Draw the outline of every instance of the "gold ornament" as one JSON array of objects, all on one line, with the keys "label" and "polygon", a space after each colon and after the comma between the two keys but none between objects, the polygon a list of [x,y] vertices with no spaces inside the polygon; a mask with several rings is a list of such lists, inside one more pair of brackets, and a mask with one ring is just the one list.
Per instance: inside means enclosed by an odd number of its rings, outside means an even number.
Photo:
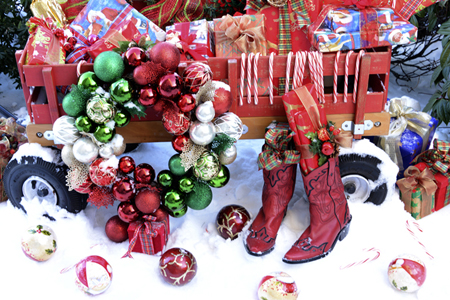
[{"label": "gold ornament", "polygon": [[185,169],[185,171],[189,170],[190,168],[194,166],[201,155],[206,149],[204,146],[198,145],[194,143],[189,139],[185,147],[184,146],[182,152],[180,155],[181,160],[181,164]]}]

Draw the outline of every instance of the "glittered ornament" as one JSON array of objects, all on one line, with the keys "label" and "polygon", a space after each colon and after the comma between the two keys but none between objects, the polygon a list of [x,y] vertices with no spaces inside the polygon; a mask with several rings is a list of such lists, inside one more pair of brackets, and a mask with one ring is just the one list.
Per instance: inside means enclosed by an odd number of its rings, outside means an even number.
[{"label": "glittered ornament", "polygon": [[177,155],[173,155],[169,160],[168,167],[169,165],[169,170],[176,176],[181,176],[185,174],[186,174],[187,171],[181,163],[181,158],[179,154],[175,154]]},{"label": "glittered ornament", "polygon": [[219,162],[223,165],[228,165],[234,162],[237,157],[237,149],[235,145],[233,144],[224,151],[222,151],[219,155]]},{"label": "glittered ornament", "polygon": [[175,72],[180,62],[181,56],[179,51],[177,47],[171,43],[165,42],[156,44],[149,52],[149,57],[152,62],[162,64],[160,65],[169,71]]},{"label": "glittered ornament", "polygon": [[221,168],[218,174],[207,183],[212,187],[217,188],[219,188],[224,187],[228,182],[230,178],[230,174],[229,170],[225,165],[221,165]]},{"label": "glittered ornament", "polygon": [[114,136],[116,131],[115,128],[110,128],[109,126],[105,125],[99,125],[96,129],[94,133],[94,137],[100,142],[103,143],[107,143],[112,140],[112,139]]},{"label": "glittered ornament", "polygon": [[155,104],[158,99],[157,90],[150,86],[145,86],[140,89],[140,93],[138,101],[141,105],[146,106],[151,106]]},{"label": "glittered ornament", "polygon": [[75,265],[76,279],[76,284],[80,290],[90,295],[96,295],[100,294],[104,292],[108,289],[111,284],[112,279],[113,275],[113,271],[111,266],[103,257],[92,255],[94,256],[89,256],[79,262]]},{"label": "glittered ornament", "polygon": [[108,160],[103,158],[99,158],[92,162],[89,168],[89,173],[90,177],[94,184],[101,186],[108,186],[114,182],[117,175],[117,171],[114,167],[110,165],[110,160]]},{"label": "glittered ornament", "polygon": [[88,164],[95,160],[98,157],[99,147],[93,142],[91,138],[87,137],[82,137],[75,142],[73,146],[73,154],[76,159],[82,163]]},{"label": "glittered ornament", "polygon": [[196,101],[193,95],[191,94],[182,94],[177,102],[177,104],[178,106],[182,112],[188,112],[192,111],[195,107],[196,105]]},{"label": "glittered ornament", "polygon": [[52,131],[53,131],[54,139],[55,144],[61,144],[65,145],[70,144],[74,144],[76,140],[80,138],[81,135],[75,125],[75,118],[65,115],[55,120]]},{"label": "glittered ornament", "polygon": [[100,95],[96,95],[90,99],[87,104],[86,111],[89,118],[93,121],[98,124],[103,124],[113,119],[115,115],[116,110],[113,104],[108,99],[103,97]]},{"label": "glittered ornament", "polygon": [[420,289],[424,282],[426,278],[426,269],[425,264],[421,260],[416,257],[412,255],[406,254],[396,258],[390,262],[388,269],[388,276],[389,280],[394,288],[400,291],[406,292],[410,293],[415,292]]},{"label": "glittered ornament", "polygon": [[155,212],[160,206],[161,202],[161,196],[159,192],[155,189],[148,188],[144,188],[140,190],[139,190],[135,198],[135,204],[138,210],[144,214],[151,214]]},{"label": "glittered ornament", "polygon": [[93,185],[93,183],[89,176],[88,176],[84,178],[84,182],[83,182],[79,184],[75,187],[72,189],[79,193],[82,194],[88,194],[92,191]]},{"label": "glittered ornament", "polygon": [[250,215],[248,211],[243,207],[239,205],[227,205],[221,209],[217,215],[216,220],[216,225],[219,235],[226,239],[230,238],[232,240],[237,239],[238,235],[248,223],[250,219]]},{"label": "glittered ornament", "polygon": [[125,69],[125,66],[121,56],[117,53],[112,51],[107,51],[99,54],[96,58],[93,65],[94,71],[97,77],[102,81],[110,83],[116,81],[121,78]]},{"label": "glittered ornament", "polygon": [[140,212],[134,204],[130,202],[121,202],[118,206],[117,211],[119,218],[123,221],[127,223],[130,223],[135,221],[139,219],[141,214]]},{"label": "glittered ornament", "polygon": [[160,63],[156,63],[151,61],[147,61],[134,69],[133,72],[133,78],[136,83],[143,86],[148,85],[156,85],[159,81],[160,77],[164,75],[167,71]]},{"label": "glittered ornament", "polygon": [[189,193],[186,196],[186,205],[190,208],[196,210],[200,210],[204,209],[209,206],[212,200],[213,196],[211,188],[206,184],[202,182],[195,181],[193,190]]},{"label": "glittered ornament", "polygon": [[119,170],[125,174],[128,174],[134,171],[135,169],[135,162],[133,158],[129,156],[123,156],[125,157],[121,157],[119,161]]},{"label": "glittered ornament", "polygon": [[243,132],[243,124],[241,120],[236,114],[229,112],[228,112],[221,115],[214,120],[214,124],[216,133],[223,133],[237,140],[242,136]]},{"label": "glittered ornament", "polygon": [[296,300],[298,297],[298,289],[296,284],[294,280],[291,276],[284,272],[273,272],[268,275],[263,277],[259,284],[258,291],[258,300]]},{"label": "glittered ornament", "polygon": [[185,147],[186,147],[189,140],[189,137],[186,135],[180,135],[176,136],[173,136],[172,141],[172,145],[173,149],[179,153],[181,153]]},{"label": "glittered ornament", "polygon": [[155,172],[154,168],[150,165],[146,163],[142,163],[137,166],[136,167],[134,171],[134,177],[136,181],[140,183],[147,184],[151,183],[155,178]]},{"label": "glittered ornament", "polygon": [[106,222],[105,228],[105,232],[108,238],[112,241],[118,243],[120,243],[128,239],[128,235],[127,231],[128,227],[129,224],[120,219],[121,218],[117,215],[116,215],[112,217]]},{"label": "glittered ornament", "polygon": [[124,54],[124,58],[126,63],[131,66],[136,67],[142,64],[146,59],[146,55],[144,50],[138,47],[130,47]]},{"label": "glittered ornament", "polygon": [[197,106],[195,113],[197,120],[204,123],[209,122],[212,120],[213,120],[215,113],[214,109],[213,104],[211,101],[207,101],[207,102],[201,104]]},{"label": "glittered ornament", "polygon": [[195,257],[188,251],[184,249],[180,248],[171,248],[164,253],[161,257],[159,263],[159,267],[160,273],[163,279],[170,284],[177,286],[181,286],[186,284],[190,282],[195,276],[197,272],[197,263]]},{"label": "glittered ornament", "polygon": [[78,86],[74,86],[70,93],[66,94],[63,99],[62,104],[63,109],[66,114],[73,117],[77,117],[81,115],[85,112],[86,108],[86,104],[89,98],[91,97],[89,89],[79,88]]},{"label": "glittered ornament", "polygon": [[195,185],[195,180],[188,176],[184,176],[178,180],[178,188],[181,192],[186,193],[190,193],[193,189]]},{"label": "glittered ornament", "polygon": [[160,95],[164,98],[172,100],[177,100],[181,94],[181,80],[180,76],[176,73],[170,73],[161,77],[159,81],[158,87],[158,91]]},{"label": "glittered ornament", "polygon": [[115,115],[114,118],[115,125],[118,127],[123,127],[129,124],[131,117],[130,113],[127,110],[123,109],[122,110],[118,110]]},{"label": "glittered ornament", "polygon": [[104,207],[108,208],[109,205],[113,205],[115,200],[114,196],[112,194],[111,188],[106,186],[104,187],[93,184],[87,200],[87,202],[97,207],[97,208]]},{"label": "glittered ornament", "polygon": [[89,71],[82,74],[81,74],[78,80],[78,85],[84,87],[84,88],[89,90],[89,91],[93,92],[99,87],[99,83],[100,81],[93,71]]},{"label": "glittered ornament", "polygon": [[162,186],[165,188],[167,188],[171,187],[175,179],[174,180],[174,175],[168,170],[163,170],[159,172],[157,176],[157,182]]},{"label": "glittered ornament", "polygon": [[186,114],[175,109],[168,109],[163,113],[162,122],[164,127],[170,134],[177,135],[181,135],[185,133],[189,130],[191,123],[190,117]]},{"label": "glittered ornament", "polygon": [[193,167],[194,175],[201,180],[208,181],[212,179],[218,175],[221,169],[220,163],[217,155],[213,152],[206,151],[201,154],[199,158]]},{"label": "glittered ornament", "polygon": [[208,81],[212,80],[213,75],[210,67],[206,64],[199,62],[194,62],[185,68],[182,74],[182,79],[184,86],[185,92],[194,94],[198,92],[199,88],[205,84]]},{"label": "glittered ornament", "polygon": [[93,183],[89,176],[89,166],[78,161],[71,165],[67,173],[66,178],[66,185],[68,186],[68,190],[74,190],[82,194],[87,194],[91,192]]},{"label": "glittered ornament", "polygon": [[90,133],[94,133],[97,126],[97,124],[91,120],[88,116],[80,116],[76,118],[75,123],[76,128],[81,132]]},{"label": "glittered ornament", "polygon": [[123,202],[129,201],[135,197],[135,187],[134,182],[131,178],[127,177],[123,177],[116,181],[115,181],[112,187],[112,193],[116,200]]},{"label": "glittered ornament", "polygon": [[189,134],[190,138],[195,144],[205,146],[203,145],[207,145],[213,141],[216,133],[214,127],[213,123],[209,122],[205,123],[198,121],[194,121],[190,127],[189,130]]},{"label": "glittered ornament", "polygon": [[21,247],[26,256],[36,261],[45,261],[51,258],[57,249],[56,237],[55,234],[51,228],[45,225],[39,225],[41,224],[29,227],[21,239]]},{"label": "glittered ornament", "polygon": [[132,99],[132,89],[131,85],[129,81],[123,78],[120,79],[112,83],[109,91],[112,98],[112,99],[121,104],[124,104]]}]

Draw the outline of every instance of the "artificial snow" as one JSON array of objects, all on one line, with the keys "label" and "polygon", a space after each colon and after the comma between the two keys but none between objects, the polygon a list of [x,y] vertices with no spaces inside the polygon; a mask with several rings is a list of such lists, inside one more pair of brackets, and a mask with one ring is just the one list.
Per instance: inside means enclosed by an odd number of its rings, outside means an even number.
[{"label": "artificial snow", "polygon": [[23,144],[13,156],[11,160],[16,160],[20,162],[23,156],[39,156],[45,161],[59,165],[64,165],[58,154],[58,151],[49,147],[44,147],[37,143],[27,143]]}]

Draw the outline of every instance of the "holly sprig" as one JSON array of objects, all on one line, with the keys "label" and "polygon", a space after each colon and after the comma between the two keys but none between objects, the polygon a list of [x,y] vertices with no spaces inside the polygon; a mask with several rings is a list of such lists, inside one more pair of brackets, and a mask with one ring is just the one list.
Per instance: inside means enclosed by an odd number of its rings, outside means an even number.
[{"label": "holly sprig", "polygon": [[338,146],[335,140],[336,136],[340,133],[340,129],[335,129],[335,123],[329,120],[328,123],[315,132],[307,132],[305,135],[311,142],[309,146],[309,150],[315,155],[317,154],[319,156],[318,165],[321,166],[327,162],[328,158],[338,156]]}]

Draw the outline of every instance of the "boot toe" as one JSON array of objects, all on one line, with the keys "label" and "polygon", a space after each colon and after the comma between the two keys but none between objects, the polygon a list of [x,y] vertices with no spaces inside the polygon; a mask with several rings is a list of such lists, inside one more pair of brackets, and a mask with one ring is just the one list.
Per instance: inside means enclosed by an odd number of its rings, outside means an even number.
[{"label": "boot toe", "polygon": [[248,253],[255,256],[261,256],[270,253],[274,248],[274,243],[268,243],[255,238],[251,238],[250,235],[244,240],[245,242],[245,247]]}]

